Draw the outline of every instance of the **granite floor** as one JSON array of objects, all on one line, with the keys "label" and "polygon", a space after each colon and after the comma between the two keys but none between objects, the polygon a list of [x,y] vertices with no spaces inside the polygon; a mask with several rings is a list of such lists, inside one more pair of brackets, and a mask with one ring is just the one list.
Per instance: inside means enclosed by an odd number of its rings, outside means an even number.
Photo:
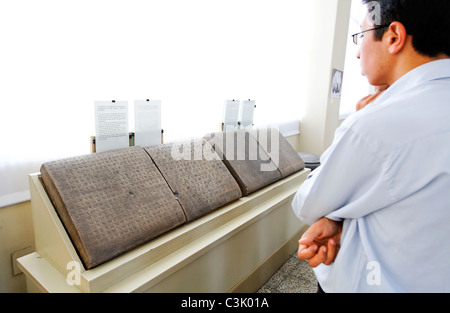
[{"label": "granite floor", "polygon": [[261,293],[316,293],[317,289],[317,281],[314,272],[309,266],[307,262],[301,261],[297,258],[297,251],[295,251],[281,268],[256,292]]}]

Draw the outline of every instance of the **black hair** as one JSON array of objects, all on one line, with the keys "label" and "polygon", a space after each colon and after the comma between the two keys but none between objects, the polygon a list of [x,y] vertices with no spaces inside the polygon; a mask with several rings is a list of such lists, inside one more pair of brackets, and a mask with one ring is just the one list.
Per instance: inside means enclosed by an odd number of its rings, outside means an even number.
[{"label": "black hair", "polygon": [[[430,57],[435,57],[442,53],[450,56],[450,0],[380,0],[376,1],[362,0],[363,4],[367,5],[368,9],[372,16],[376,13],[372,10],[379,9],[379,25],[389,25],[396,20],[405,26],[408,35],[411,35],[413,39],[413,46],[417,52]],[[375,38],[380,41],[388,27],[375,30]]]}]

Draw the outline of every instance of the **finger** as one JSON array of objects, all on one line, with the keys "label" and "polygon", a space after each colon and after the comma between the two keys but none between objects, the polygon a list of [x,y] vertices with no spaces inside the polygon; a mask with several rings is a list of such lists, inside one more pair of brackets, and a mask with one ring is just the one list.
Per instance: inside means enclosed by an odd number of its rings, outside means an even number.
[{"label": "finger", "polygon": [[310,258],[308,262],[311,267],[314,268],[325,262],[327,258],[327,247],[325,246],[321,246],[317,253],[314,257]]},{"label": "finger", "polygon": [[301,238],[298,243],[300,244],[298,245],[301,245],[310,246],[314,244],[314,240],[311,238],[305,237],[307,238]]},{"label": "finger", "polygon": [[317,245],[309,246],[303,245],[299,245],[298,256],[299,259],[304,261],[315,256],[318,248]]},{"label": "finger", "polygon": [[332,239],[328,241],[327,250],[327,256],[325,261],[324,262],[325,265],[331,265],[334,261],[337,255],[337,246],[336,242]]},{"label": "finger", "polygon": [[301,237],[300,241],[302,244],[306,244],[310,245],[321,235],[323,230],[321,227],[317,227],[316,224],[313,224],[312,226],[307,229]]},{"label": "finger", "polygon": [[318,246],[317,245],[309,246],[303,245],[299,245],[298,254],[298,258],[303,261],[305,261],[315,256],[317,252],[318,248]]}]

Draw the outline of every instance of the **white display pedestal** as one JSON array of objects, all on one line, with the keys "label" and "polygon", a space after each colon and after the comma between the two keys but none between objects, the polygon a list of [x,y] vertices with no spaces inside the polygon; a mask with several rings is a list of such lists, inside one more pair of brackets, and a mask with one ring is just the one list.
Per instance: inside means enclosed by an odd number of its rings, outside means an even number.
[{"label": "white display pedestal", "polygon": [[39,179],[39,174],[33,174],[29,176],[36,251],[17,260],[27,279],[27,287],[30,292],[217,292],[254,292],[270,277],[297,247],[297,242],[306,227],[297,219],[292,211],[291,204],[295,193],[310,173],[310,169],[305,169],[248,196],[240,199],[192,222],[169,232],[145,244],[90,270],[85,270],[58,216]]}]

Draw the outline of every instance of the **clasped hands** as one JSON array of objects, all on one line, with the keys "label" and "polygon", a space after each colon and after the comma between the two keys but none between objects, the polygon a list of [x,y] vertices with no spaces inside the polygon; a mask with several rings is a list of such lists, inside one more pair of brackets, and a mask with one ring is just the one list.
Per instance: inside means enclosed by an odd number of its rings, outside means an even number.
[{"label": "clasped hands", "polygon": [[298,258],[303,261],[308,260],[309,265],[314,268],[320,265],[320,264],[331,265],[336,258],[339,251],[340,240],[342,232],[343,222],[337,222],[324,217],[316,222],[304,233],[299,241]]}]

